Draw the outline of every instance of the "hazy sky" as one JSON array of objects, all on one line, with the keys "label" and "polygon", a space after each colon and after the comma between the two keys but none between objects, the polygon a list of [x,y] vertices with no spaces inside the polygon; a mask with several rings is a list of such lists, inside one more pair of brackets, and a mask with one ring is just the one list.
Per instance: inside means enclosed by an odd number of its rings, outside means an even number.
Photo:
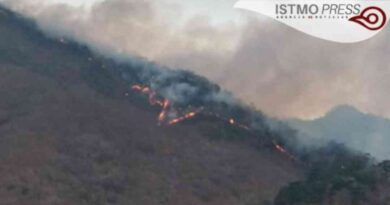
[{"label": "hazy sky", "polygon": [[[312,118],[320,116],[333,107],[340,104],[351,104],[363,111],[383,116],[390,117],[390,95],[388,91],[390,87],[390,66],[387,59],[390,52],[390,33],[388,28],[370,40],[354,44],[342,44],[329,42],[312,37],[294,30],[274,21],[251,12],[233,9],[235,0],[103,0],[91,5],[92,0],[83,0],[89,5],[86,10],[77,7],[83,4],[81,0],[60,0],[73,6],[57,5],[43,5],[44,0],[0,0],[16,10],[36,19],[42,28],[54,35],[63,35],[87,43],[93,48],[110,55],[137,55],[176,68],[188,69],[205,76],[231,91],[248,103],[252,103],[259,109],[273,116],[284,117]],[[46,0],[52,2],[57,0]]]}]

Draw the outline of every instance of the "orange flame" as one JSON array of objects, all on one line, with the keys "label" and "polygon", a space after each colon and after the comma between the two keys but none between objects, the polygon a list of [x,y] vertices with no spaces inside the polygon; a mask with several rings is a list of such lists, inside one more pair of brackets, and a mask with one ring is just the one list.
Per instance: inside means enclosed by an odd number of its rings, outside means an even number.
[{"label": "orange flame", "polygon": [[280,146],[281,145],[276,144],[275,147],[276,149],[282,153],[288,153],[287,150]]},{"label": "orange flame", "polygon": [[134,85],[133,84],[132,89],[136,91],[141,91],[143,89],[142,86],[138,85]]},{"label": "orange flame", "polygon": [[[149,103],[152,105],[156,105],[156,104],[162,107],[162,111],[159,113],[158,118],[158,123],[160,124],[164,122],[166,120],[168,111],[170,107],[170,101],[167,99],[163,99],[165,100],[161,101],[157,99],[157,95],[150,87],[138,85],[133,85],[132,88],[135,91],[140,92],[149,96]],[[185,120],[195,117],[198,112],[202,109],[197,110],[199,111],[190,112],[182,116],[175,119],[170,120],[167,125],[171,125],[176,124]]]},{"label": "orange flame", "polygon": [[190,112],[186,114],[185,115],[174,119],[168,122],[169,125],[173,125],[186,120],[189,119],[193,118],[194,117],[200,112],[201,112],[202,109],[197,110],[199,111]]},{"label": "orange flame", "polygon": [[296,157],[289,153],[288,150],[287,150],[283,147],[281,145],[277,144],[274,142],[275,149],[281,153],[285,155],[291,159],[295,161],[298,161]]},{"label": "orange flame", "polygon": [[142,92],[146,94],[150,94],[151,92],[150,88],[148,87],[146,87],[142,89]]},{"label": "orange flame", "polygon": [[157,99],[156,94],[150,87],[138,85],[133,85],[132,88],[135,91],[140,92],[149,96],[149,101],[151,105],[156,105],[156,104],[161,106],[162,108],[163,106],[163,102]]},{"label": "orange flame", "polygon": [[165,119],[167,115],[167,111],[169,107],[170,103],[170,101],[166,99],[165,99],[163,103],[163,107],[162,110],[159,115],[158,118],[159,123],[161,123],[164,119],[165,121]]},{"label": "orange flame", "polygon": [[230,118],[229,121],[230,124],[233,125],[234,125],[241,128],[246,130],[250,130],[251,129],[247,126],[243,124],[238,123],[232,118]]},{"label": "orange flame", "polygon": [[[167,99],[159,100],[155,91],[153,91],[149,86],[134,85],[130,88],[135,91],[148,95],[149,99],[149,103],[152,105],[158,105],[162,107],[162,109],[158,116],[158,123],[160,124],[167,121],[167,117],[169,109],[171,109],[171,102]],[[242,124],[238,123],[235,119],[231,118],[225,118],[217,113],[209,112],[204,112],[205,115],[213,116],[230,124],[239,128],[247,130],[251,130],[249,126]],[[182,116],[178,117],[167,122],[168,125],[173,125],[189,119],[194,118],[198,114],[204,110],[201,107],[199,110],[193,111],[187,113]],[[273,142],[275,149],[279,152],[293,160],[298,161],[296,157],[289,153],[289,151],[280,145],[275,142]]]}]

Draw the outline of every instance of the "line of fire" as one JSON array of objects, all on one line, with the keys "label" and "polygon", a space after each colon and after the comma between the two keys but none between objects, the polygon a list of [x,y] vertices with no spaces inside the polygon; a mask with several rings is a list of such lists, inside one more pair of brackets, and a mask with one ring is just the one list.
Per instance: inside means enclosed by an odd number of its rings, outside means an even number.
[{"label": "line of fire", "polygon": [[[172,105],[171,101],[169,99],[158,97],[158,94],[148,86],[142,85],[134,85],[130,87],[134,91],[148,96],[149,102],[151,106],[157,106],[161,107],[161,111],[158,115],[157,120],[158,125],[164,125],[171,126],[185,121],[194,118],[199,114],[202,114],[207,116],[211,116],[219,119],[231,125],[247,131],[251,131],[250,126],[237,122],[237,120],[233,118],[226,118],[216,113],[211,112],[206,110],[202,107],[198,108],[192,108],[186,111],[180,111],[179,109],[175,109]],[[288,150],[281,145],[276,142],[277,141],[272,141],[274,149],[285,156],[294,161],[300,161],[295,156],[291,154]]]}]

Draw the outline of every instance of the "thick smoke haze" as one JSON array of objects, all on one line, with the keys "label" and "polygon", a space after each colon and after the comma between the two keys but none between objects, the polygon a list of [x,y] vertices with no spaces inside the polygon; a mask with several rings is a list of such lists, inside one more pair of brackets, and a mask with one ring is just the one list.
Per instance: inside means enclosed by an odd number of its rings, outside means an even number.
[{"label": "thick smoke haze", "polygon": [[364,153],[368,153],[373,156],[378,160],[383,160],[390,159],[390,149],[389,151],[390,140],[389,136],[390,130],[390,120],[373,115],[363,113],[353,107],[344,105],[335,108],[329,112],[323,117],[313,120],[288,120],[287,123],[292,127],[299,130],[298,139],[301,145],[308,147],[322,147],[332,141],[338,143],[346,145],[349,149],[359,151]]},{"label": "thick smoke haze", "polygon": [[320,116],[333,107],[339,104],[350,104],[366,112],[390,117],[390,96],[386,90],[390,85],[390,69],[386,59],[390,48],[388,41],[388,29],[370,40],[355,44],[343,44],[333,43],[310,37],[280,24],[260,17],[247,11],[233,10],[234,1],[201,1],[203,7],[212,2],[214,10],[230,8],[239,15],[238,20],[229,19],[216,21],[213,13],[206,14],[193,12],[189,16],[185,1],[164,0],[160,1],[142,0],[117,0],[101,1],[87,8],[78,8],[63,4],[50,4],[43,1],[19,0],[2,0],[3,4],[36,20],[44,30],[55,36],[63,36],[85,42],[96,51],[118,58],[123,58],[129,55],[138,56],[175,68],[187,69],[207,77],[229,90],[247,103],[253,103],[256,107],[273,116],[284,117],[312,118]]}]

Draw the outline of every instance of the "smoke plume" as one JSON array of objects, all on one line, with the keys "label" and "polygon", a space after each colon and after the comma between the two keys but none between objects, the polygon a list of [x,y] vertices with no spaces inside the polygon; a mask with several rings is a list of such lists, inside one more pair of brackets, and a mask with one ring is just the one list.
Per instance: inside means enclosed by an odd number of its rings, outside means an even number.
[{"label": "smoke plume", "polygon": [[[138,80],[149,84],[152,88],[179,105],[193,104],[202,105],[212,102],[229,105],[236,105],[241,102],[223,89],[230,90],[242,100],[274,116],[312,118],[323,114],[332,107],[339,104],[351,104],[366,112],[378,114],[382,116],[390,116],[390,109],[387,104],[390,100],[387,89],[390,85],[390,69],[386,62],[389,45],[386,40],[387,30],[368,41],[356,44],[338,44],[316,39],[279,24],[245,15],[240,23],[232,21],[216,24],[212,20],[211,15],[187,15],[178,1],[124,0],[101,1],[87,8],[78,8],[63,4],[57,4],[39,0],[1,0],[2,4],[28,17],[35,19],[41,29],[54,38],[63,38],[85,43],[97,53],[112,57],[121,62],[127,62],[142,68],[146,66]],[[187,77],[189,74],[184,71],[176,72],[148,62],[140,57],[174,68],[187,69],[217,82],[222,88],[213,86],[200,77],[195,80]],[[123,73],[124,78],[131,78],[130,74]],[[149,83],[144,79],[153,79]]]}]

